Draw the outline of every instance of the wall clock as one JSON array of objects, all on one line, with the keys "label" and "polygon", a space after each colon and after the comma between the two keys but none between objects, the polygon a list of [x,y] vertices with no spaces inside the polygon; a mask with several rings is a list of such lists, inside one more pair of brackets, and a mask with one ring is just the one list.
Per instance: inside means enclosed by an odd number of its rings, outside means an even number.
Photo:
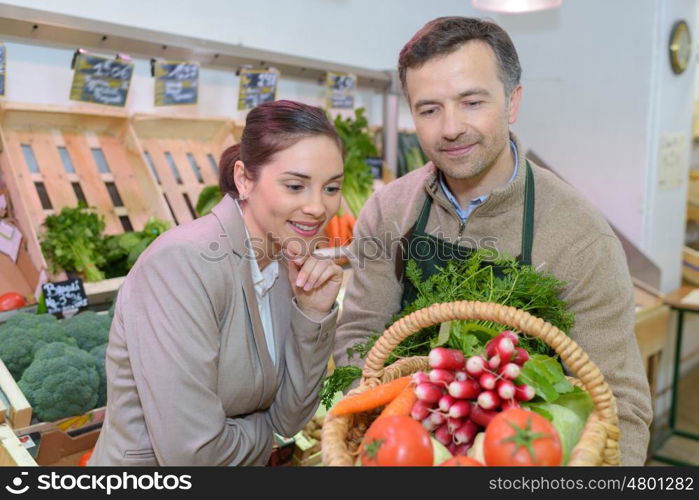
[{"label": "wall clock", "polygon": [[691,36],[688,24],[683,20],[675,23],[671,31],[669,45],[670,61],[672,69],[675,74],[680,74],[685,71],[689,64],[691,52]]}]

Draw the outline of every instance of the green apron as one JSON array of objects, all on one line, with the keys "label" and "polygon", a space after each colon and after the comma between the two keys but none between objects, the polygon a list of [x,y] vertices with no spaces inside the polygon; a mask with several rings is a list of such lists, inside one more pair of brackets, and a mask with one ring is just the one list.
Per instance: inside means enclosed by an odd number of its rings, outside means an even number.
[{"label": "green apron", "polygon": [[[410,232],[408,242],[407,259],[403,261],[402,278],[404,287],[402,299],[402,307],[406,307],[416,299],[417,291],[407,278],[405,271],[405,265],[408,259],[414,260],[422,272],[423,281],[438,272],[438,267],[445,267],[450,260],[465,260],[473,253],[475,249],[448,242],[425,233],[425,227],[427,223],[432,203],[432,196],[427,196],[417,221]],[[521,253],[516,259],[521,265],[531,265],[531,256],[533,237],[535,189],[532,170],[528,160],[526,166],[526,172]],[[499,271],[496,266],[494,274],[498,275]]]}]

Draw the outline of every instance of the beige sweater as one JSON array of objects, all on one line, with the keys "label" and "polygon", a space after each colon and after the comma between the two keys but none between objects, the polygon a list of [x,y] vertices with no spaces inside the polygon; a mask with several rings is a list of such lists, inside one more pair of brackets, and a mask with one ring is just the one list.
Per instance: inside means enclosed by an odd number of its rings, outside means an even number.
[{"label": "beige sweater", "polygon": [[[571,187],[546,170],[532,164],[536,190],[534,236],[532,255],[533,265],[567,283],[562,296],[575,316],[575,326],[569,334],[599,367],[617,399],[620,422],[622,465],[643,465],[646,457],[652,411],[648,385],[634,332],[635,319],[633,286],[621,244],[601,214]],[[394,314],[399,312],[403,286],[396,275],[396,241],[414,225],[426,196],[433,196],[433,204],[425,232],[456,242],[460,224],[457,214],[439,186],[435,166],[429,164],[400,178],[383,187],[368,200],[357,221],[352,249],[353,276],[347,288],[333,353],[337,366],[362,363],[356,356],[349,362],[345,350],[373,333],[383,331]],[[463,229],[461,244],[472,247],[493,247],[513,257],[520,254],[525,174],[524,148],[517,141],[520,168],[513,182],[493,192],[485,203],[474,210]]]}]

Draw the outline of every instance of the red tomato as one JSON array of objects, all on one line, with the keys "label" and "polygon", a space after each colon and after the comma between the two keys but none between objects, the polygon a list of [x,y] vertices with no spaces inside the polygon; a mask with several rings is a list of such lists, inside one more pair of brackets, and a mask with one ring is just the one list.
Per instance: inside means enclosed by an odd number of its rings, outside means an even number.
[{"label": "red tomato", "polygon": [[463,456],[455,456],[439,464],[439,466],[483,466],[485,465],[476,460],[469,457]]},{"label": "red tomato", "polygon": [[499,413],[491,422],[486,429],[484,441],[484,455],[486,464],[490,466],[558,466],[562,464],[562,448],[560,438],[556,429],[547,419],[540,415],[524,409],[511,409]]},{"label": "red tomato", "polygon": [[407,415],[381,417],[374,421],[367,431],[360,447],[361,465],[366,466],[433,466],[433,449],[429,434],[421,424]]},{"label": "red tomato", "polygon": [[7,311],[24,307],[28,304],[24,296],[16,292],[8,292],[0,296],[0,312]]}]

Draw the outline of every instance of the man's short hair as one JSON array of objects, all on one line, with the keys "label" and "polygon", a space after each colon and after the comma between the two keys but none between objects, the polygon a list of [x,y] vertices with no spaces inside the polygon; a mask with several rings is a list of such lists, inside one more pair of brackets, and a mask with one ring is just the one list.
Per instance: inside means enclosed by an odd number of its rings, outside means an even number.
[{"label": "man's short hair", "polygon": [[472,40],[479,40],[488,44],[493,50],[497,59],[499,76],[504,85],[506,94],[509,95],[520,82],[521,68],[516,50],[509,35],[499,26],[493,22],[481,19],[454,16],[437,18],[429,22],[418,31],[400,52],[398,64],[398,71],[403,89],[406,91],[406,73],[408,68],[416,68],[421,66],[429,60],[435,57],[449,54],[455,51],[464,44]]}]

